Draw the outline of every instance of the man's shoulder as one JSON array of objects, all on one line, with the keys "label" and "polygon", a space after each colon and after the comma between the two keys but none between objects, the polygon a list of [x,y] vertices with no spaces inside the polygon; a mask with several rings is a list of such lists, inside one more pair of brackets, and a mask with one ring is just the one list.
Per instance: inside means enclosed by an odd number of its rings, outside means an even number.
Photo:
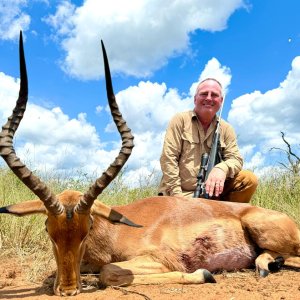
[{"label": "man's shoulder", "polygon": [[194,114],[192,110],[188,110],[190,111],[185,111],[176,113],[173,117],[173,119],[190,119],[192,118]]},{"label": "man's shoulder", "polygon": [[233,126],[228,122],[223,119],[221,119],[220,123],[221,127],[227,128],[230,127],[228,128],[233,128]]},{"label": "man's shoulder", "polygon": [[221,130],[226,134],[235,134],[235,131],[233,126],[228,122],[222,119],[221,118],[220,124]]},{"label": "man's shoulder", "polygon": [[193,111],[191,110],[189,111],[185,111],[176,113],[171,119],[170,124],[174,126],[186,126],[183,124],[190,124],[193,116]]}]

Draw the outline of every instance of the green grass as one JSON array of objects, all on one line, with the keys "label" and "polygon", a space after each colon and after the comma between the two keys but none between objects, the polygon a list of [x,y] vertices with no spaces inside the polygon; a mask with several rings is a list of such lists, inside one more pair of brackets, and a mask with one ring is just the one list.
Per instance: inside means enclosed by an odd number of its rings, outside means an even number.
[{"label": "green grass", "polygon": [[[28,270],[28,279],[34,281],[45,278],[46,271],[49,272],[49,265],[55,270],[55,265],[52,252],[52,247],[44,228],[45,216],[41,215],[34,215],[20,218],[3,214],[0,214],[0,259],[17,256],[21,264],[24,263],[24,268],[27,268],[28,258],[35,262]],[[300,225],[300,178],[284,173],[276,176],[271,176],[261,179],[257,190],[252,200],[252,204],[259,206],[284,212],[291,217]],[[130,188],[125,184],[123,172],[121,173],[99,197],[103,202],[109,205],[120,205],[127,204],[135,200],[158,194],[157,193],[158,178],[153,175],[141,181],[141,186],[137,188]],[[36,198],[34,194],[8,169],[2,168],[0,171],[0,207]],[[76,177],[70,178],[61,174],[49,174],[43,179],[56,194],[66,189],[74,189],[84,192],[95,179],[88,178],[85,173],[77,172]]]},{"label": "green grass", "polygon": [[298,225],[300,225],[300,177],[291,175],[292,174],[286,173],[278,174],[277,170],[274,174],[260,179],[260,183],[254,196],[251,202],[254,205],[280,211],[285,213],[295,220]]}]

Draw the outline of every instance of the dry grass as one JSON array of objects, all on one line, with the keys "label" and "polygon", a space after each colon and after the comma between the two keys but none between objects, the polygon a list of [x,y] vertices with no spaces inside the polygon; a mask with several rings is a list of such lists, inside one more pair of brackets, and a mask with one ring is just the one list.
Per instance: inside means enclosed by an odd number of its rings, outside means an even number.
[{"label": "dry grass", "polygon": [[253,204],[259,206],[283,212],[285,213],[295,220],[298,225],[300,225],[300,201],[299,203],[300,195],[300,176],[294,176],[289,173],[284,173],[280,174],[273,172],[277,175],[270,175],[269,177],[261,178],[260,183],[252,201]]}]

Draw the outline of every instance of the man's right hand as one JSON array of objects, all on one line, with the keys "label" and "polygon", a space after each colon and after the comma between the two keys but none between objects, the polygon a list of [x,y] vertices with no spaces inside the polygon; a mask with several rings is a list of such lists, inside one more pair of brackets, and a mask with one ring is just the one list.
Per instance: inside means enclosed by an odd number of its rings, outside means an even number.
[{"label": "man's right hand", "polygon": [[210,197],[215,196],[217,197],[223,192],[225,180],[226,180],[226,174],[222,169],[218,168],[213,168],[210,173],[205,183],[205,188],[206,192]]}]

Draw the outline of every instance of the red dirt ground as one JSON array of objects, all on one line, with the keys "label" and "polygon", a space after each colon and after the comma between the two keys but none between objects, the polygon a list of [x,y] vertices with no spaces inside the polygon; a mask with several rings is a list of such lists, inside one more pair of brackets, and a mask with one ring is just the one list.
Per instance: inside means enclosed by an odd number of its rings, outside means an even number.
[{"label": "red dirt ground", "polygon": [[[231,273],[224,273],[215,275],[217,284],[187,285],[176,284],[160,285],[132,286],[124,288],[110,287],[103,289],[99,289],[96,275],[82,276],[84,290],[80,294],[74,297],[65,297],[65,299],[84,300],[91,299],[95,299],[99,300],[106,299],[146,300],[155,299],[163,300],[170,299],[174,300],[179,299],[197,300],[202,299],[209,300],[214,299],[223,300],[267,300],[271,299],[282,300],[293,300],[300,299],[300,272],[296,270],[290,270],[284,269],[279,272],[272,274],[265,278],[259,278],[253,270],[248,270]],[[25,274],[30,266],[21,266],[17,259],[12,258],[6,261],[0,261],[0,299],[7,299],[54,300],[62,298],[53,295],[52,287],[54,279],[54,275],[52,271],[45,271],[45,276],[43,281],[34,283],[26,281]]]}]

